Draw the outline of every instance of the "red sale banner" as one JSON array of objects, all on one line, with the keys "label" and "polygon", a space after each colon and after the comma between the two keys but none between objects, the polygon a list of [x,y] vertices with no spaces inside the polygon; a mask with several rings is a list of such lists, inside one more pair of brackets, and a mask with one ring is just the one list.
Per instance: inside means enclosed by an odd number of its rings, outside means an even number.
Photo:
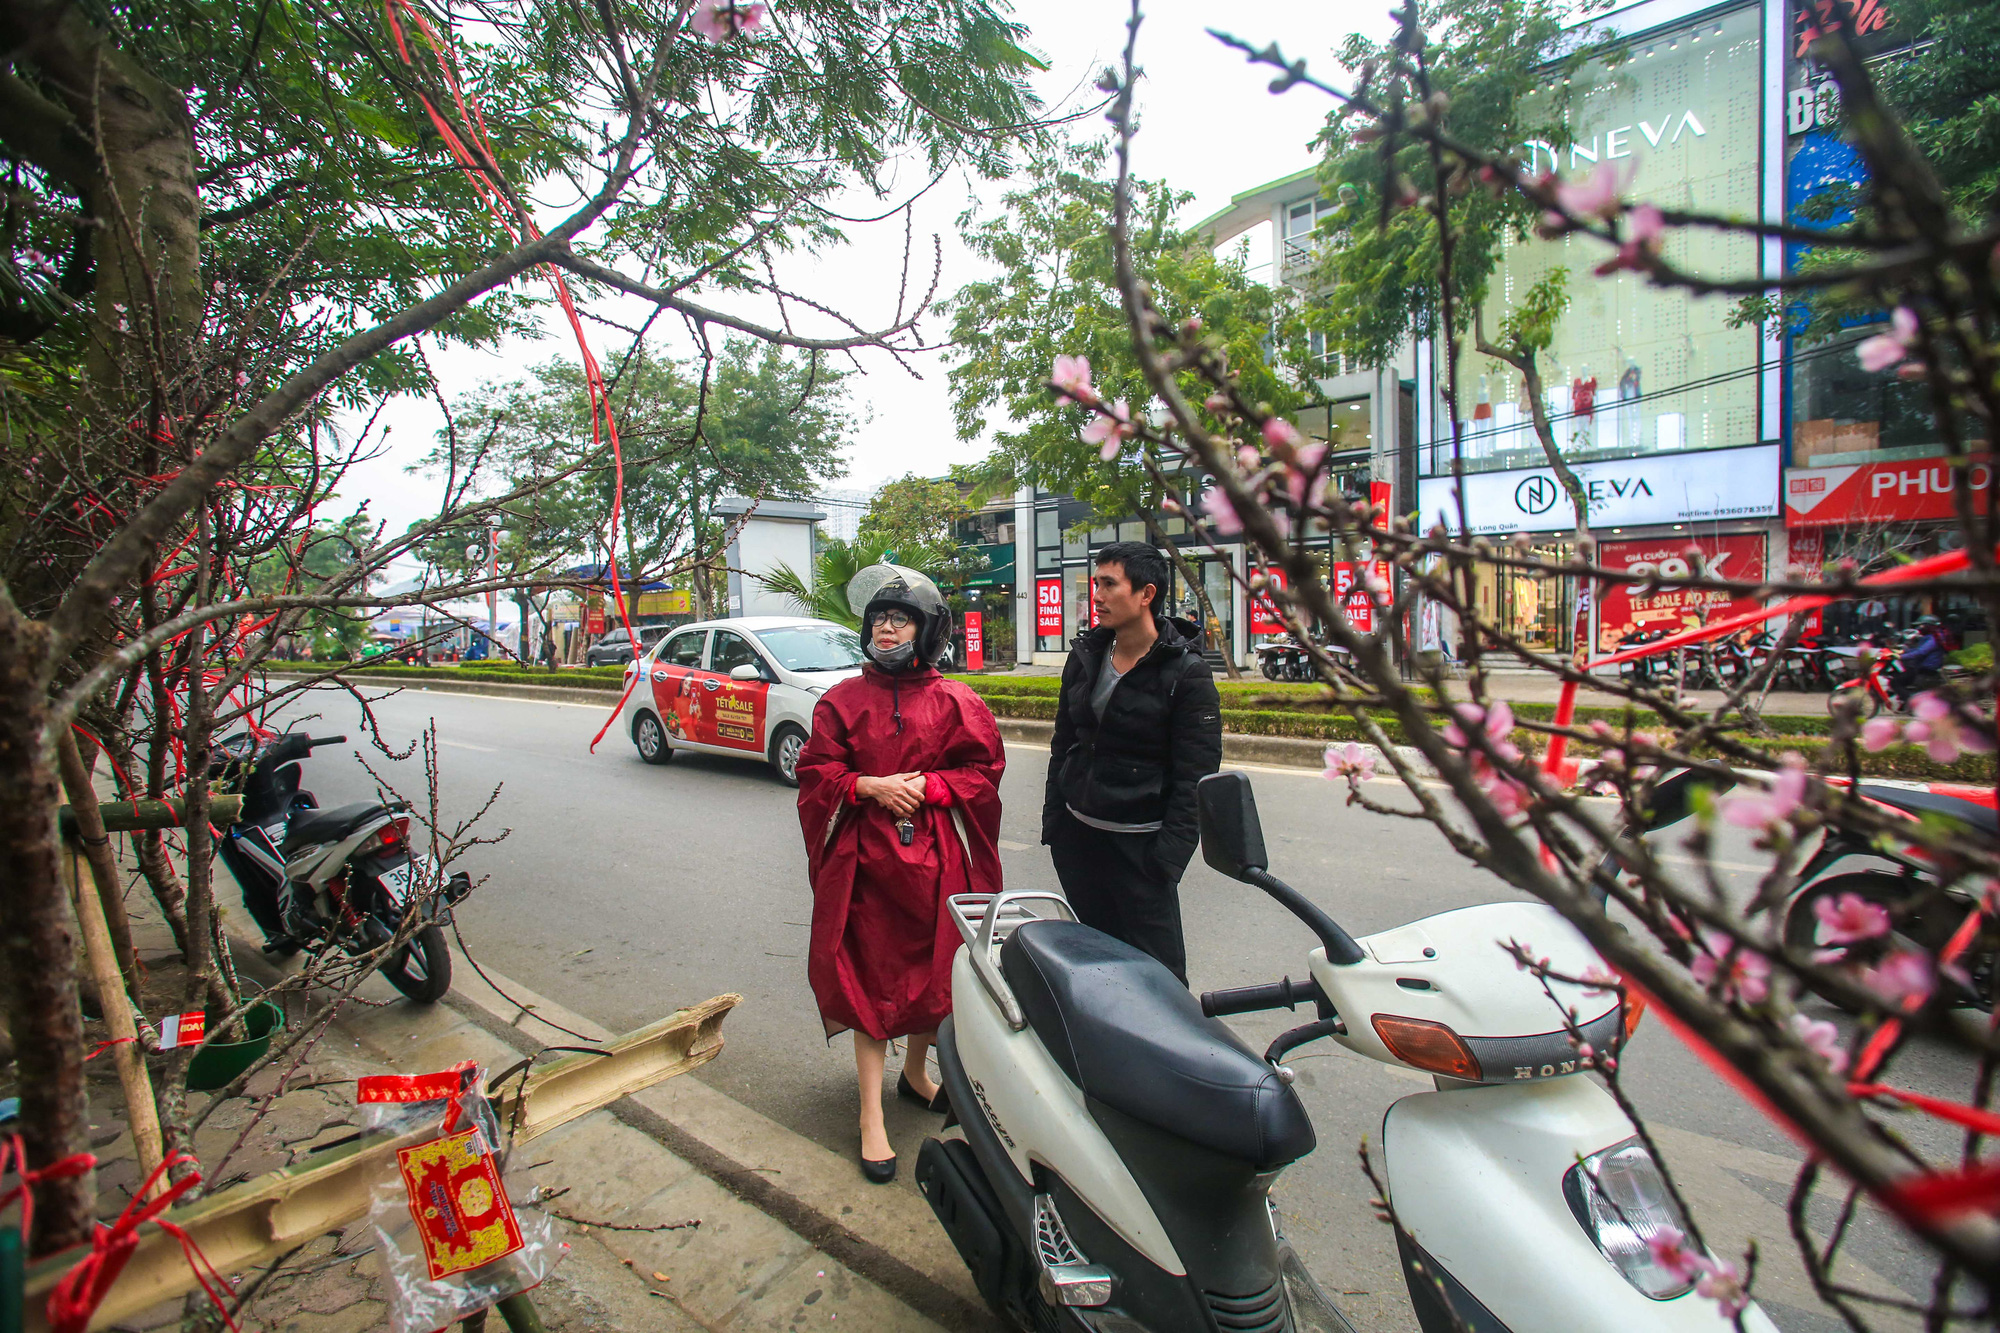
[{"label": "red sale banner", "polygon": [[1060,577],[1037,578],[1036,585],[1036,631],[1039,636],[1061,637],[1062,631],[1062,589]]},{"label": "red sale banner", "polygon": [[1361,586],[1361,572],[1371,569],[1377,581],[1387,587],[1389,564],[1384,561],[1371,562],[1335,562],[1332,567],[1334,597],[1342,606],[1352,628],[1361,633],[1373,633],[1375,628],[1375,601]]},{"label": "red sale banner", "polygon": [[1710,620],[1756,607],[1751,599],[1733,599],[1725,592],[1684,588],[1666,588],[1644,593],[1642,580],[1650,574],[1668,578],[1762,579],[1765,575],[1766,537],[1762,534],[1687,539],[1682,537],[1603,543],[1600,547],[1600,564],[1627,571],[1633,582],[1607,584],[1599,613],[1598,651],[1614,650],[1625,636],[1637,630],[1678,630],[1698,619],[1705,610]]},{"label": "red sale banner", "polygon": [[[1274,634],[1286,632],[1286,628],[1272,599],[1264,592],[1252,597],[1250,611],[1250,633],[1255,634]],[[1278,568],[1269,568],[1262,572],[1270,585],[1281,590],[1288,587],[1285,572]]]},{"label": "red sale banner", "polygon": [[965,668],[970,671],[984,670],[985,665],[985,654],[983,636],[983,612],[965,612],[964,617],[964,639],[966,654]]}]

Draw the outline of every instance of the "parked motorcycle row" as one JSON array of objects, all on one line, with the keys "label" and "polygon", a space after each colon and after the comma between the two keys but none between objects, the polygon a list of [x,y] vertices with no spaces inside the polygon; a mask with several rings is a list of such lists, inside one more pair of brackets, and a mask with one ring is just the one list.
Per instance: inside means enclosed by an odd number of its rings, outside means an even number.
[{"label": "parked motorcycle row", "polygon": [[[1865,717],[1905,707],[1890,683],[1898,656],[1916,637],[1915,631],[1880,630],[1855,636],[1807,636],[1781,653],[1771,673],[1771,687],[1777,690],[1827,694],[1829,711],[1858,696]],[[1626,682],[1656,687],[1678,681],[1687,689],[1731,690],[1767,667],[1778,648],[1780,634],[1769,630],[1718,639],[1621,663],[1617,670]],[[1620,652],[1660,641],[1677,631],[1664,628],[1627,634],[1617,643]],[[1976,674],[1948,664],[1937,683],[1971,678]]]}]

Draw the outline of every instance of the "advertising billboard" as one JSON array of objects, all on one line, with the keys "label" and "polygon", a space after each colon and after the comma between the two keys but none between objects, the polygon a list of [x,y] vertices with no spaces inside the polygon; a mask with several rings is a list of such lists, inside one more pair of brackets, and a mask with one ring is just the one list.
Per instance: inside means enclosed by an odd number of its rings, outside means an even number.
[{"label": "advertising billboard", "polygon": [[[1491,338],[1534,288],[1561,268],[1567,275],[1568,306],[1540,363],[1545,409],[1564,454],[1579,459],[1726,448],[1760,442],[1757,328],[1730,328],[1731,304],[1652,286],[1640,273],[1591,274],[1610,253],[1601,241],[1578,235],[1549,238],[1506,236],[1480,312]],[[1668,207],[1750,218],[1761,216],[1762,49],[1759,8],[1752,6],[1633,39],[1621,64],[1584,70],[1567,87],[1542,89],[1532,99],[1567,94],[1572,141],[1563,147],[1532,140],[1519,149],[1531,169],[1579,181],[1607,167],[1629,181],[1624,196]],[[1524,466],[1540,451],[1522,379],[1511,368],[1472,352],[1467,339],[1460,372],[1465,458],[1474,471]],[[1755,238],[1690,227],[1670,234],[1663,256],[1679,270],[1707,276],[1739,276],[1759,271]],[[1449,470],[1449,445],[1439,442],[1421,462],[1429,476]]]},{"label": "advertising billboard", "polygon": [[[1948,520],[1956,517],[1956,473],[1947,459],[1932,458],[1817,468],[1793,468],[1785,473],[1785,519],[1787,528],[1854,527],[1931,520]],[[1991,512],[1992,468],[1990,456],[1974,456],[1967,473],[1975,512]]]},{"label": "advertising billboard", "polygon": [[[1286,633],[1286,628],[1269,593],[1259,592],[1250,599],[1250,632],[1255,635]],[[1268,583],[1277,589],[1282,590],[1288,587],[1285,571],[1281,568],[1271,567],[1261,571]]]},{"label": "advertising billboard", "polygon": [[[1778,513],[1780,449],[1776,444],[1704,453],[1645,456],[1575,464],[1573,470],[1585,489],[1593,528],[1773,517]],[[1495,472],[1469,473],[1464,479],[1468,523],[1472,534],[1566,531],[1576,528],[1575,506],[1552,470],[1546,466]],[[1442,522],[1452,531],[1459,527],[1452,477],[1423,478],[1418,485],[1422,524]]]},{"label": "advertising billboard", "polygon": [[1633,581],[1607,584],[1598,613],[1598,651],[1612,652],[1629,633],[1661,629],[1680,630],[1691,620],[1712,619],[1757,606],[1753,599],[1733,599],[1726,592],[1680,587],[1645,591],[1644,578],[1655,574],[1668,578],[1762,579],[1765,575],[1766,539],[1762,533],[1730,536],[1680,537],[1604,542],[1599,546],[1599,562],[1605,567],[1626,570]]},{"label": "advertising billboard", "polygon": [[1063,595],[1062,582],[1059,577],[1045,577],[1036,579],[1036,622],[1038,635],[1060,638],[1063,632]]}]

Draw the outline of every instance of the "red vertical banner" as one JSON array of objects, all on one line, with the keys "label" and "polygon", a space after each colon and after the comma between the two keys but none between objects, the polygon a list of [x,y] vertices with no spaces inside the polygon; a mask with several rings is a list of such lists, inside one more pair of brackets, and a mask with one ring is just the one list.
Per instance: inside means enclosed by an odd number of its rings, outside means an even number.
[{"label": "red vertical banner", "polygon": [[[1274,634],[1286,632],[1286,627],[1272,598],[1266,593],[1258,593],[1252,598],[1250,608],[1250,633],[1255,634]],[[1270,587],[1281,590],[1287,587],[1285,571],[1278,568],[1268,568],[1262,572]]]},{"label": "red vertical banner", "polygon": [[1390,509],[1392,493],[1392,484],[1386,481],[1371,481],[1369,485],[1369,498],[1376,511],[1375,522],[1385,521]]},{"label": "red vertical banner", "polygon": [[979,671],[985,668],[985,656],[983,632],[983,613],[967,611],[964,615],[964,639],[966,654],[965,668],[970,671]]},{"label": "red vertical banner", "polygon": [[1062,584],[1059,577],[1037,578],[1036,585],[1036,632],[1038,636],[1048,636],[1060,638],[1062,634],[1063,608]]},{"label": "red vertical banner", "polygon": [[586,601],[585,633],[592,635],[601,635],[605,633],[606,623],[603,593],[590,593]]},{"label": "red vertical banner", "polygon": [[1386,587],[1388,580],[1388,561],[1368,562],[1335,562],[1332,567],[1334,598],[1341,604],[1352,628],[1361,633],[1374,633],[1376,614],[1375,601],[1362,585],[1362,574],[1369,571]]}]

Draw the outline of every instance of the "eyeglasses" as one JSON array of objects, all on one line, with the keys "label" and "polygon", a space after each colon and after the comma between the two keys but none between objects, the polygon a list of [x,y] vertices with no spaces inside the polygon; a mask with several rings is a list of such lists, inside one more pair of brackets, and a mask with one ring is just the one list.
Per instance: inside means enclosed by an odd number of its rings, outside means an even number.
[{"label": "eyeglasses", "polygon": [[879,622],[894,628],[899,629],[907,627],[914,623],[913,617],[907,612],[895,609],[891,609],[882,613],[878,618]]}]

